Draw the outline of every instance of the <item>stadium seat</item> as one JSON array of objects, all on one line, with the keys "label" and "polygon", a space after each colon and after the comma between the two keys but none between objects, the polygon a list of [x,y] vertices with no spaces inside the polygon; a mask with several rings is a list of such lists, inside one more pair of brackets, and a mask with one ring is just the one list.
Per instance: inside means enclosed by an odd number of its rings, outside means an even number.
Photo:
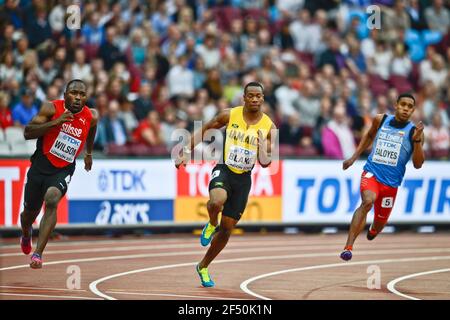
[{"label": "stadium seat", "polygon": [[314,72],[315,70],[315,68],[314,55],[310,53],[307,52],[303,52],[297,51],[295,52],[297,57],[301,62],[306,64],[309,68],[310,72]]},{"label": "stadium seat", "polygon": [[426,55],[425,48],[422,44],[418,43],[414,43],[410,45],[409,44],[409,48],[408,52],[409,56],[413,63],[415,63],[419,62],[424,59]]},{"label": "stadium seat", "polygon": [[367,17],[365,13],[360,9],[353,9],[349,10],[346,20],[347,25],[350,24],[353,19],[356,18],[360,21],[361,24],[365,24],[367,19]]},{"label": "stadium seat", "polygon": [[23,156],[30,155],[28,147],[26,141],[15,141],[14,143],[10,143],[11,153],[11,155],[21,155]]},{"label": "stadium seat", "polygon": [[83,46],[85,53],[87,62],[88,61],[90,61],[96,57],[99,49],[99,45],[93,44],[86,44]]},{"label": "stadium seat", "polygon": [[5,141],[0,141],[0,155],[3,156],[7,156],[11,155],[11,152],[9,143]]},{"label": "stadium seat", "polygon": [[380,96],[378,95],[386,94],[388,90],[388,86],[385,80],[383,80],[380,76],[373,74],[369,74],[369,86],[370,90],[374,96]]},{"label": "stadium seat", "polygon": [[106,146],[104,150],[105,154],[115,156],[127,156],[131,155],[131,151],[129,146],[127,145],[122,145],[110,144]]},{"label": "stadium seat", "polygon": [[152,151],[151,147],[144,144],[134,144],[130,146],[130,151],[132,155],[139,156],[147,156],[151,155],[151,151]]},{"label": "stadium seat", "polygon": [[408,78],[402,76],[396,75],[391,75],[390,79],[389,77],[389,82],[391,86],[395,87],[398,92],[408,92],[412,90],[412,86],[408,79]]},{"label": "stadium seat", "polygon": [[263,9],[253,8],[248,8],[250,9],[246,9],[243,11],[243,15],[244,19],[248,18],[252,18],[256,20],[261,20],[259,19],[268,20],[269,18],[268,13],[267,11]]},{"label": "stadium seat", "polygon": [[422,30],[422,35],[421,33],[422,39],[422,41],[425,46],[438,44],[443,38],[443,36],[440,32],[432,30],[427,30],[429,29],[425,30]]},{"label": "stadium seat", "polygon": [[409,46],[415,43],[417,43],[421,42],[421,38],[420,34],[417,30],[411,29],[407,29],[405,32],[404,39],[405,43]]},{"label": "stadium seat", "polygon": [[154,147],[150,147],[150,149],[151,155],[158,156],[165,156],[170,155],[169,151],[168,151],[166,146],[152,146]]},{"label": "stadium seat", "polygon": [[295,155],[298,157],[314,157],[319,156],[319,154],[317,150],[314,146],[311,146],[307,147],[297,147],[295,151]]},{"label": "stadium seat", "polygon": [[312,139],[314,128],[314,127],[304,125],[303,127],[302,125],[302,130],[303,136],[307,137],[311,137]]},{"label": "stadium seat", "polygon": [[9,142],[24,141],[25,141],[24,135],[24,131],[22,128],[18,127],[9,127],[5,129],[5,135],[6,139],[5,140]]},{"label": "stadium seat", "polygon": [[295,156],[295,147],[291,145],[287,144],[280,144],[279,147],[279,152],[280,156],[290,157]]},{"label": "stadium seat", "polygon": [[415,91],[420,89],[419,85],[420,77],[420,72],[419,63],[413,63],[413,67],[411,73],[409,77],[409,79]]},{"label": "stadium seat", "polygon": [[437,150],[429,151],[429,156],[430,156],[436,159],[441,159],[443,160],[448,159],[449,154],[449,150],[445,150],[439,149],[441,150]]},{"label": "stadium seat", "polygon": [[214,14],[215,20],[217,23],[219,29],[228,31],[230,30],[232,21],[236,19],[242,19],[241,11],[239,8],[231,7],[221,7],[219,6],[214,8]]},{"label": "stadium seat", "polygon": [[32,139],[34,140],[26,140],[27,150],[28,148],[28,154],[30,154],[30,155],[34,153],[36,149],[36,147],[37,139]]}]

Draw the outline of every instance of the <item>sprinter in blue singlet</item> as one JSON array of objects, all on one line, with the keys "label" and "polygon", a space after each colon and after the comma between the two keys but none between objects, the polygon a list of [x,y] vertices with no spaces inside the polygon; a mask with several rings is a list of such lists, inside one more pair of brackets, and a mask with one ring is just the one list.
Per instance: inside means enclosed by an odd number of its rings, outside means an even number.
[{"label": "sprinter in blue singlet", "polygon": [[365,227],[367,214],[374,205],[374,220],[367,233],[368,240],[373,240],[382,230],[387,222],[395,202],[398,187],[402,182],[405,172],[407,163],[411,158],[416,169],[421,167],[425,159],[423,148],[424,138],[423,130],[424,126],[421,122],[416,126],[409,120],[416,108],[415,99],[411,94],[405,93],[398,96],[394,115],[379,114],[375,117],[370,129],[363,137],[353,156],[342,163],[344,171],[353,164],[368,147],[372,145],[372,150],[363,170],[360,187],[362,202],[355,212],[351,223],[346,245],[340,257],[348,262],[352,257],[353,245],[357,237]]}]

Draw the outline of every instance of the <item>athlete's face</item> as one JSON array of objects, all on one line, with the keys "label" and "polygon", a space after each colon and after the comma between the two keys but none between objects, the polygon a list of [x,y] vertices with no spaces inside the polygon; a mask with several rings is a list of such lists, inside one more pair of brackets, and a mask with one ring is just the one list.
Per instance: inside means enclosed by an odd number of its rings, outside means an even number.
[{"label": "athlete's face", "polygon": [[246,91],[244,95],[244,100],[245,106],[249,111],[254,112],[258,112],[261,108],[261,106],[264,101],[264,95],[261,87],[257,86],[249,86]]},{"label": "athlete's face", "polygon": [[398,120],[404,122],[409,120],[415,109],[415,104],[413,99],[411,98],[406,97],[402,97],[397,103],[395,107],[396,110],[395,115],[397,119]]},{"label": "athlete's face", "polygon": [[64,96],[65,100],[65,105],[67,109],[73,113],[77,113],[81,111],[85,104],[87,99],[86,90],[86,86],[81,82],[76,81],[76,82],[71,83],[69,87],[67,88]]}]

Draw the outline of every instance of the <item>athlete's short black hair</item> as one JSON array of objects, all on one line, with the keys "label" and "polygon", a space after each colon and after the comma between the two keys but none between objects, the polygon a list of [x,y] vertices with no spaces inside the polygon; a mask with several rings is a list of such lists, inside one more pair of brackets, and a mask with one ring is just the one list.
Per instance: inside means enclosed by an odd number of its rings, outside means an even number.
[{"label": "athlete's short black hair", "polygon": [[258,82],[250,82],[246,84],[244,88],[244,96],[247,92],[247,88],[250,87],[260,87],[264,93],[264,88],[262,84]]},{"label": "athlete's short black hair", "polygon": [[415,105],[416,101],[414,97],[411,93],[402,93],[398,96],[397,100],[397,104],[401,99],[402,98],[411,98],[414,102]]},{"label": "athlete's short black hair", "polygon": [[87,86],[86,84],[83,80],[79,79],[74,79],[72,80],[71,80],[67,83],[65,91],[67,91],[71,84],[77,82],[79,82],[83,84],[86,88],[87,90]]}]

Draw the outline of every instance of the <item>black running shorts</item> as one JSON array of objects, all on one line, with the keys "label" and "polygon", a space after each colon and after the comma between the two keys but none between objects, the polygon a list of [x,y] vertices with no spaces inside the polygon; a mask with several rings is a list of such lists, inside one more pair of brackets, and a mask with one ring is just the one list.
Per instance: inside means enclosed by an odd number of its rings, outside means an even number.
[{"label": "black running shorts", "polygon": [[55,187],[60,190],[63,196],[67,193],[67,189],[74,171],[74,167],[64,168],[55,173],[50,175],[46,175],[40,172],[32,164],[27,174],[27,181],[25,186],[24,207],[28,210],[40,210],[43,203],[45,194],[50,187]]},{"label": "black running shorts", "polygon": [[245,209],[251,187],[251,171],[240,174],[233,173],[225,164],[219,164],[214,167],[209,185],[209,190],[216,188],[221,188],[227,191],[227,199],[223,207],[222,215],[238,220],[240,219]]}]

